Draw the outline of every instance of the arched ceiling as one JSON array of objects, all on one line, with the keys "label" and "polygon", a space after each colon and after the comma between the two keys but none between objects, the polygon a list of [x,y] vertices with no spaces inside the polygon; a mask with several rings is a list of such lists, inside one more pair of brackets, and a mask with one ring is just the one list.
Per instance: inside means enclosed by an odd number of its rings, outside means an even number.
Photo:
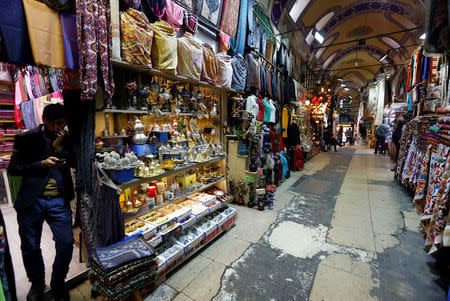
[{"label": "arched ceiling", "polygon": [[[424,26],[425,14],[424,1],[420,0],[319,0],[289,0],[286,6],[287,12],[292,20],[299,29],[309,46],[309,60],[315,63],[324,72],[334,78],[341,78],[346,82],[352,83],[360,89],[376,76],[382,66],[395,72],[400,69],[420,41],[419,37],[424,29],[417,29],[412,31],[400,32],[405,30]],[[325,32],[325,40],[322,45],[313,38],[313,27]],[[350,43],[343,42],[366,39],[364,45],[359,45],[358,41]],[[390,49],[388,57],[381,62],[379,60],[386,52]],[[368,38],[394,32],[398,33]],[[328,46],[324,48],[318,48],[321,46]],[[354,61],[358,62],[356,67]]]}]

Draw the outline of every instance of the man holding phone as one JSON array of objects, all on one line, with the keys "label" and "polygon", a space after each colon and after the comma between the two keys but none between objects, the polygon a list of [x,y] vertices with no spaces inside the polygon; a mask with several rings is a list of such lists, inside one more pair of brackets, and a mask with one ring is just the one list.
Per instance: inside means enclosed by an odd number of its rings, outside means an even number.
[{"label": "man holding phone", "polygon": [[70,168],[75,166],[75,158],[70,140],[65,130],[67,122],[65,108],[60,104],[50,104],[45,107],[43,113],[43,124],[33,129],[15,136],[13,154],[7,171],[12,175],[22,176],[22,184],[17,195],[14,205],[17,215],[23,260],[27,275],[32,285],[26,300],[42,300],[45,287],[45,269],[40,244],[43,222],[47,222],[51,229],[55,243],[56,253],[50,285],[54,294],[55,300],[70,300],[68,292],[65,288],[65,280],[72,257],[73,245],[72,216],[70,202],[74,197],[73,185]]}]

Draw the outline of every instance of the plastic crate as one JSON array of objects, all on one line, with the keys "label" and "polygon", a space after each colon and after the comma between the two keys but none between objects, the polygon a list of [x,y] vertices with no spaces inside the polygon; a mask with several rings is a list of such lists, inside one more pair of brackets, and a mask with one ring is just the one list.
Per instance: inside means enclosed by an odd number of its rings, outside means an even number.
[{"label": "plastic crate", "polygon": [[122,169],[118,170],[112,169],[105,169],[108,174],[113,181],[117,183],[122,183],[130,181],[134,179],[134,168],[130,168],[126,169]]},{"label": "plastic crate", "polygon": [[136,153],[137,156],[144,156],[150,154],[151,151],[150,146],[149,144],[134,144],[136,145],[131,145],[132,150]]}]

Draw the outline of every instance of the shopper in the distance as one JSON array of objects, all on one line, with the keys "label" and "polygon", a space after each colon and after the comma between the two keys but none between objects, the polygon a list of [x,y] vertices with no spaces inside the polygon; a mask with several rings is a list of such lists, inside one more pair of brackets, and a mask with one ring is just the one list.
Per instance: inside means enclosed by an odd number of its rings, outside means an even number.
[{"label": "shopper in the distance", "polygon": [[384,147],[386,139],[390,132],[390,130],[389,126],[383,123],[384,124],[379,125],[376,130],[375,132],[376,142],[374,155],[375,153],[376,155],[379,151],[381,154],[385,154],[385,149]]},{"label": "shopper in the distance", "polygon": [[337,134],[339,146],[342,147],[343,139],[343,128],[341,125],[338,130],[338,133]]},{"label": "shopper in the distance", "polygon": [[[395,149],[394,162],[397,164],[399,154],[400,142],[400,141],[402,134],[403,127],[409,120],[407,115],[403,115],[398,117],[396,126],[393,133],[392,137],[392,141],[395,145]],[[396,166],[390,170],[396,171]]]},{"label": "shopper in the distance", "polygon": [[42,300],[45,287],[45,268],[40,245],[43,223],[47,222],[52,232],[55,243],[56,253],[50,285],[54,294],[55,300],[70,300],[69,294],[65,287],[65,278],[68,272],[73,250],[72,211],[69,203],[74,197],[73,183],[69,167],[75,165],[73,149],[65,129],[67,123],[65,107],[60,104],[50,104],[44,108],[42,119],[44,123],[33,129],[15,136],[13,152],[8,170],[11,175],[22,176],[22,184],[17,195],[14,205],[17,212],[17,216],[23,261],[27,275],[32,285],[27,296],[27,300]]}]

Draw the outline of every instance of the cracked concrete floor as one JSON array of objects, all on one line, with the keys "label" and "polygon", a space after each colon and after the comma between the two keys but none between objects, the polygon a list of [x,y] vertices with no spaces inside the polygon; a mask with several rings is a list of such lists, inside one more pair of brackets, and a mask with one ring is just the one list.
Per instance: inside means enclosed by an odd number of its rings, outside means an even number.
[{"label": "cracked concrete floor", "polygon": [[427,266],[435,260],[423,251],[424,237],[418,232],[419,218],[415,213],[407,195],[392,179],[391,162],[387,156],[374,156],[371,150],[356,148],[342,148],[337,152],[321,153],[308,162],[302,172],[291,173],[291,177],[276,192],[275,210],[262,212],[244,207],[235,206],[238,210],[238,219],[235,227],[181,267],[146,300],[302,300],[444,300],[447,294],[433,281],[437,278]]}]

